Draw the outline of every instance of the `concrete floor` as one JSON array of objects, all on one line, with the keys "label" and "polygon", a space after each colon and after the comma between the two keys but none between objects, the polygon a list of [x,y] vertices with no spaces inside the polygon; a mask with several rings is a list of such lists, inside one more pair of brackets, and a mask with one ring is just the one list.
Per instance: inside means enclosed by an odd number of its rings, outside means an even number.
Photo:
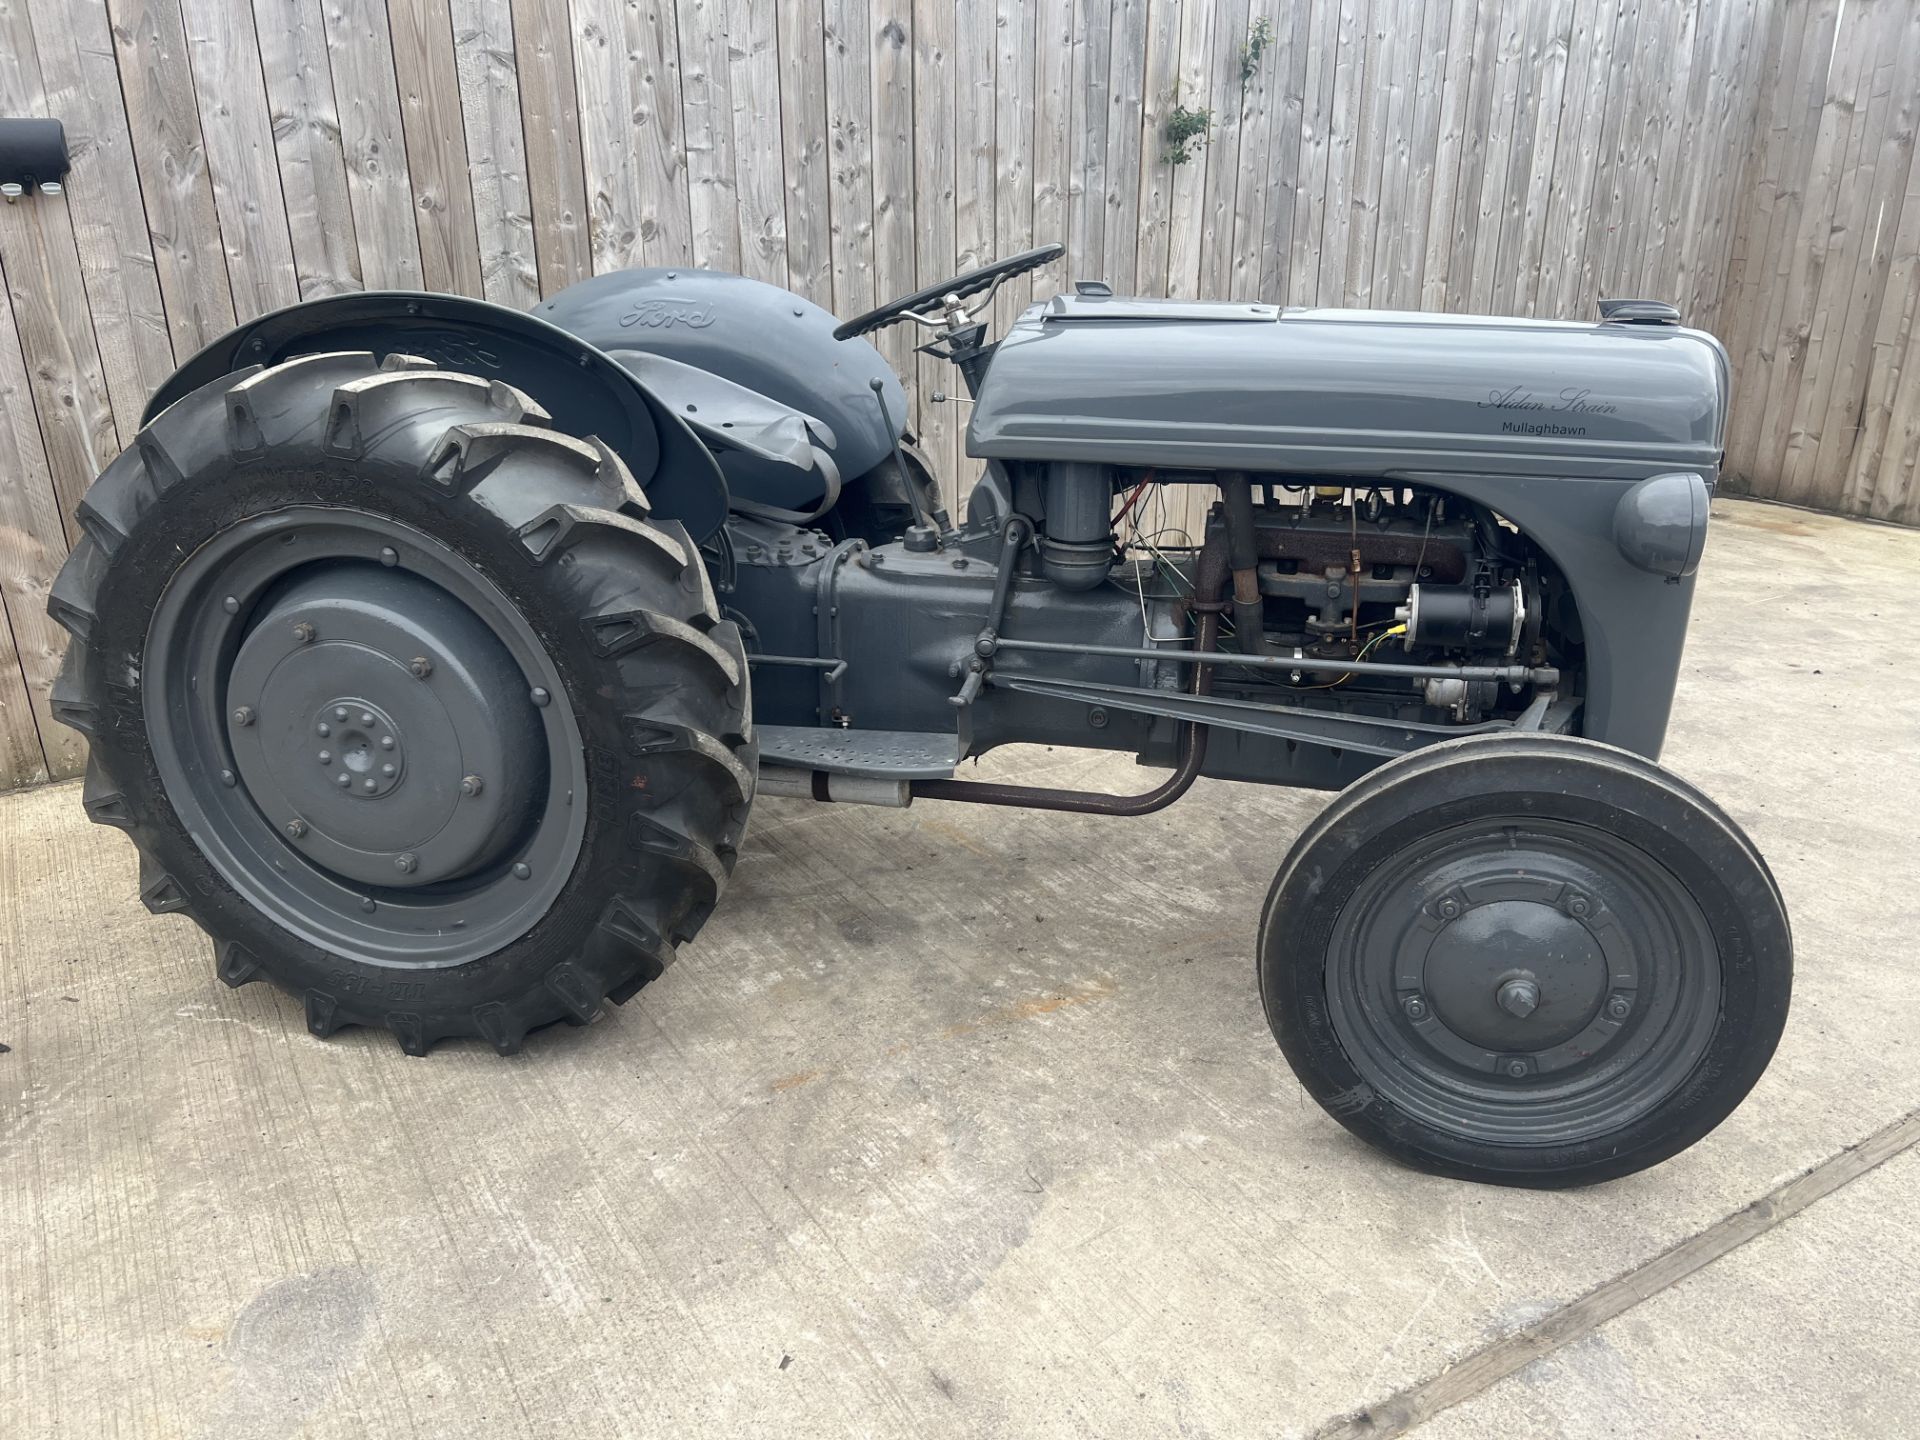
[{"label": "concrete floor", "polygon": [[[1800,966],[1794,1014],[1776,1061],[1748,1103],[1708,1141],[1657,1171],[1577,1193],[1515,1193],[1419,1177],[1374,1156],[1305,1100],[1267,1033],[1251,980],[1251,939],[1268,879],[1321,797],[1211,784],[1156,818],[1104,821],[926,803],[905,814],[766,803],[717,919],[662,982],[590,1031],[551,1031],[510,1062],[466,1044],[409,1061],[384,1034],[312,1041],[294,1004],[263,986],[226,991],[191,925],[143,913],[125,839],[83,822],[74,785],[0,797],[0,1126],[0,1431],[9,1436],[789,1436],[1304,1435],[1378,1408],[1670,1249],[1920,1107],[1920,876],[1912,825],[1920,774],[1920,698],[1907,672],[1920,589],[1920,534],[1721,501],[1667,759],[1747,824],[1774,866],[1794,915]],[[1430,1436],[1889,1433],[1909,1425],[1920,1391],[1914,1263],[1920,1162],[1905,1152],[1714,1264],[1437,1416]],[[1124,761],[1027,751],[994,768],[1053,782],[1137,784]]]}]

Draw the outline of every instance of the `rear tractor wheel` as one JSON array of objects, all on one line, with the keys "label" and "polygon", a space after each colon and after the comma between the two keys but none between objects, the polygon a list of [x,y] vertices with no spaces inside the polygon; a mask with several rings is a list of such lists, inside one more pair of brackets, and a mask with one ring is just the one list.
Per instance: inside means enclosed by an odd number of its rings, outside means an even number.
[{"label": "rear tractor wheel", "polygon": [[1706,1135],[1736,1108],[1765,1069],[1785,1024],[1791,985],[1791,935],[1781,896],[1757,852],[1734,822],[1697,791],[1640,757],[1590,741],[1531,735],[1471,739],[1434,746],[1374,771],[1341,794],[1300,838],[1277,876],[1263,915],[1258,954],[1262,997],[1273,1032],[1304,1086],[1343,1126],[1407,1163],[1443,1175],[1500,1184],[1553,1189],[1625,1175],[1667,1159]]},{"label": "rear tractor wheel", "polygon": [[740,635],[720,618],[698,553],[679,525],[653,523],[631,473],[606,446],[551,431],[545,411],[518,390],[401,356],[318,354],[228,376],[170,406],[96,481],[79,508],[84,534],[53,586],[49,610],[74,637],[54,696],[56,713],[92,742],[84,799],[91,818],[128,831],[140,853],[142,899],[153,912],[185,912],[214,938],[218,974],[231,986],[265,977],[300,999],[316,1036],[353,1024],[388,1028],[415,1055],[442,1038],[475,1035],[510,1054],[530,1029],[559,1020],[584,1024],[658,975],[709,915],[731,871],[751,800],[757,760]]}]

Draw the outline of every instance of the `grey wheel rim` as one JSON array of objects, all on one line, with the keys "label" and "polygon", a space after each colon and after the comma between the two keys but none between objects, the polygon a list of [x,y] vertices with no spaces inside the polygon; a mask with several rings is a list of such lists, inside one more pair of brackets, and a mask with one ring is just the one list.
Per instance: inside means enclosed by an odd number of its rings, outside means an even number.
[{"label": "grey wheel rim", "polygon": [[1462,825],[1390,856],[1363,879],[1341,911],[1329,940],[1326,967],[1329,1020],[1356,1070],[1382,1096],[1426,1125],[1492,1144],[1547,1146],[1589,1140],[1630,1124],[1679,1089],[1707,1051],[1719,1014],[1721,976],[1718,952],[1707,919],[1677,879],[1649,855],[1611,834],[1578,824],[1531,819]]},{"label": "grey wheel rim", "polygon": [[311,944],[367,962],[409,968],[457,965],[497,951],[529,931],[562,891],[579,852],[585,824],[584,746],[551,656],[517,608],[469,562],[426,534],[377,514],[333,508],[291,507],[234,524],[189,557],[169,583],[148,629],[142,696],[154,762],[180,820],[224,879],[255,908]]}]

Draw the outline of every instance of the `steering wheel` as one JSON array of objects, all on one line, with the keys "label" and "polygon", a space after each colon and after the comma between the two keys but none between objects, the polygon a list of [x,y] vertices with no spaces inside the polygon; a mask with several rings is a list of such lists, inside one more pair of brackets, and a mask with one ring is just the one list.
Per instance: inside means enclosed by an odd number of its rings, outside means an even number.
[{"label": "steering wheel", "polygon": [[991,292],[1006,280],[1042,267],[1063,255],[1063,246],[1055,242],[1007,257],[893,300],[838,326],[833,332],[835,340],[845,340],[870,333],[907,319],[931,326],[941,323],[937,316],[949,298],[960,300]]}]

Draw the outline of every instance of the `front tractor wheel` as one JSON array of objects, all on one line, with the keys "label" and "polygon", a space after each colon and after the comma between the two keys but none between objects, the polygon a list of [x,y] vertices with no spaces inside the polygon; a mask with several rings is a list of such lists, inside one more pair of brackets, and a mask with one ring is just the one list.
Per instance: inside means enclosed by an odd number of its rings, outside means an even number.
[{"label": "front tractor wheel", "polygon": [[1518,735],[1443,743],[1378,769],[1342,793],[1296,842],[1269,894],[1259,937],[1259,979],[1270,1026],[1301,1081],[1323,1108],[1360,1137],[1422,1170],[1492,1183],[1553,1189],[1626,1175],[1673,1156],[1707,1134],[1736,1108],[1766,1067],[1785,1024],[1791,985],[1791,935],[1779,892],[1750,840],[1706,797],[1644,759],[1607,746],[1561,737]]},{"label": "front tractor wheel", "polygon": [[744,657],[737,627],[720,619],[700,558],[683,528],[649,522],[642,492],[611,450],[549,430],[547,414],[521,391],[401,356],[314,355],[226,377],[170,406],[94,484],[79,508],[84,534],[53,587],[49,610],[73,636],[54,706],[92,742],[84,799],[91,818],[129,831],[140,853],[142,898],[154,912],[185,911],[214,938],[219,976],[233,986],[264,977],[301,999],[313,1034],[355,1024],[388,1028],[411,1054],[447,1037],[475,1035],[510,1054],[530,1029],[559,1020],[585,1023],[659,974],[709,914],[734,863],[756,775]]}]

